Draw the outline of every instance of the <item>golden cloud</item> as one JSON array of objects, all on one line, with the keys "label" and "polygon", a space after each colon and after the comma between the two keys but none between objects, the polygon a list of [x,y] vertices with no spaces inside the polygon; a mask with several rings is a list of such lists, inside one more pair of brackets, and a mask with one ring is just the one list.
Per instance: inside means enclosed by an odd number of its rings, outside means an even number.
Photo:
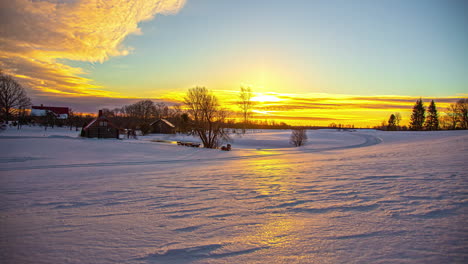
[{"label": "golden cloud", "polygon": [[37,91],[62,95],[87,96],[109,96],[118,97],[118,94],[107,91],[101,87],[92,84],[92,80],[79,76],[85,74],[81,68],[65,65],[61,59],[90,62],[103,62],[114,56],[123,56],[128,54],[132,48],[122,46],[122,41],[130,34],[141,34],[138,24],[143,21],[152,19],[156,14],[169,14],[179,12],[186,0],[134,0],[130,1],[110,0],[12,0],[14,1],[0,1],[0,66],[4,71],[22,79],[22,83]]}]

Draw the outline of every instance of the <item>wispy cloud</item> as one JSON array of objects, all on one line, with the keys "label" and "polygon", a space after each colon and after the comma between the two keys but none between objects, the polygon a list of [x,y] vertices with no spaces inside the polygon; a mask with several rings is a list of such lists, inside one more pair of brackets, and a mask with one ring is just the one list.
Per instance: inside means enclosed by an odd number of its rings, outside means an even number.
[{"label": "wispy cloud", "polygon": [[123,56],[131,53],[131,48],[122,45],[122,41],[130,34],[142,34],[138,24],[143,21],[152,19],[156,14],[169,14],[178,12],[186,0],[134,0],[130,1],[112,0],[13,0],[0,2],[0,68],[20,79],[22,83],[40,94],[49,94],[79,96],[106,96],[119,97],[119,94],[112,92],[94,84],[91,79],[82,77],[85,73],[81,68],[73,67],[63,63],[63,59],[69,60],[91,62],[103,62],[114,56]]}]

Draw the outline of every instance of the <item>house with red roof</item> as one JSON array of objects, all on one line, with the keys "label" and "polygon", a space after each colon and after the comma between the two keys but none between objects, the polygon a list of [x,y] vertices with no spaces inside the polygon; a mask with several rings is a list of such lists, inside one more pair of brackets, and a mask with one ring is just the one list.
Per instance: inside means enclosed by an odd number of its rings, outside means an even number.
[{"label": "house with red roof", "polygon": [[46,113],[51,113],[58,119],[67,119],[69,115],[70,109],[67,107],[59,107],[43,106],[42,104],[39,106],[32,106],[31,109],[31,116],[45,116],[48,114]]}]

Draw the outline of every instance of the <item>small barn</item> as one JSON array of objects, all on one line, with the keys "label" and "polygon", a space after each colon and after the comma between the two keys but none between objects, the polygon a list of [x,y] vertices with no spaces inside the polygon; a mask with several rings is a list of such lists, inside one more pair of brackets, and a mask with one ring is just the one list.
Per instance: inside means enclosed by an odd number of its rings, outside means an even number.
[{"label": "small barn", "polygon": [[99,110],[99,112],[98,117],[93,120],[83,128],[82,132],[82,136],[84,137],[93,138],[119,138],[119,129],[113,124],[105,117],[103,116],[102,111],[103,110]]},{"label": "small barn", "polygon": [[165,119],[159,119],[150,124],[152,133],[169,134],[174,134],[176,131],[176,127],[172,123]]}]

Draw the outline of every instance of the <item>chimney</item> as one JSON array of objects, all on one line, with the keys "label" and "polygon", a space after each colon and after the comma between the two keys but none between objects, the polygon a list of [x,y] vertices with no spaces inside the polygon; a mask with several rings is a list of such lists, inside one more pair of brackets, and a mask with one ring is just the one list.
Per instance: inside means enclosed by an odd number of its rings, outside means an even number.
[{"label": "chimney", "polygon": [[98,117],[102,117],[103,113],[102,114],[102,110],[99,110]]}]

